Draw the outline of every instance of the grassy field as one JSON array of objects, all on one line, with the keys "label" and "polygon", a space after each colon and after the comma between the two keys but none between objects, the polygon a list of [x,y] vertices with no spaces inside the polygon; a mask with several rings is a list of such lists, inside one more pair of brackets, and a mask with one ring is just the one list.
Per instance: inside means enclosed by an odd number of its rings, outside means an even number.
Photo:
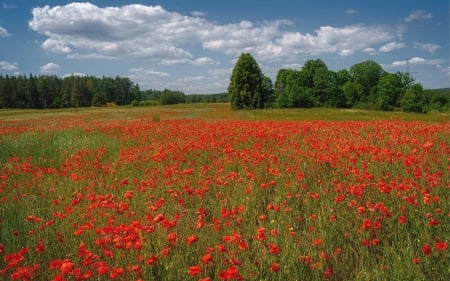
[{"label": "grassy field", "polygon": [[449,181],[450,123],[448,114],[419,114],[333,109],[318,109],[231,111],[228,104],[203,104],[135,108],[119,107],[70,110],[0,110],[0,280],[348,280],[447,280],[450,275],[450,221]]},{"label": "grassy field", "polygon": [[89,119],[113,119],[117,118],[124,119],[145,118],[152,117],[160,120],[178,118],[223,119],[258,120],[276,120],[299,121],[317,120],[340,121],[364,121],[387,120],[396,120],[430,122],[446,122],[450,121],[450,113],[429,113],[425,114],[400,112],[378,111],[354,109],[316,108],[308,109],[280,109],[258,110],[248,110],[232,111],[229,104],[177,104],[179,105],[147,107],[109,107],[99,108],[97,107],[73,109],[31,110],[0,110],[0,120],[16,120],[57,118],[70,118],[75,117]]}]

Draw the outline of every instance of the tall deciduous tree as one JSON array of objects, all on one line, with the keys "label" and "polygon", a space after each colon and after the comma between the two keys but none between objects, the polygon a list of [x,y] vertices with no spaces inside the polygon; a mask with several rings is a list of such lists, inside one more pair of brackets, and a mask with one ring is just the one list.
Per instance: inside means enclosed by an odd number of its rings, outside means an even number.
[{"label": "tall deciduous tree", "polygon": [[[248,53],[242,53],[239,57],[233,69],[228,90],[229,97],[232,109],[258,109],[267,107],[269,102],[268,91],[264,91],[264,77],[259,66],[254,58]],[[268,85],[267,78],[265,84]]]},{"label": "tall deciduous tree", "polygon": [[424,110],[424,92],[423,87],[419,84],[413,84],[405,93],[402,98],[400,102],[403,111],[412,112],[423,112]]},{"label": "tall deciduous tree", "polygon": [[362,93],[361,100],[357,100],[356,102],[368,102],[371,91],[374,87],[376,87],[384,72],[381,66],[377,63],[370,60],[368,60],[363,62],[355,64],[350,69],[351,82],[358,84],[362,87]]}]

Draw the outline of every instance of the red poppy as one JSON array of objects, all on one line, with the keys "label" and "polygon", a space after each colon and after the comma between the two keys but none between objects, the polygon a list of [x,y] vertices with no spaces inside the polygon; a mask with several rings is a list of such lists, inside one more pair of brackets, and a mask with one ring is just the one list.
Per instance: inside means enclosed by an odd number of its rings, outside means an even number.
[{"label": "red poppy", "polygon": [[443,251],[447,249],[448,247],[448,243],[444,241],[436,241],[435,244],[436,249],[439,251]]},{"label": "red poppy", "polygon": [[115,279],[119,277],[124,273],[124,269],[122,268],[113,268],[111,274],[110,272],[110,277],[111,279]]},{"label": "red poppy", "polygon": [[189,275],[194,276],[199,275],[202,271],[201,267],[197,265],[193,265],[195,266],[190,266],[188,272]]},{"label": "red poppy", "polygon": [[398,220],[398,221],[400,224],[404,224],[408,221],[407,220],[406,216],[402,215],[401,215]]},{"label": "red poppy", "polygon": [[61,273],[63,274],[67,274],[71,272],[74,268],[74,263],[69,260],[70,259],[64,259],[66,260],[62,261],[60,268]]},{"label": "red poppy", "polygon": [[186,242],[187,246],[189,246],[196,242],[197,240],[198,242],[198,237],[194,235],[192,235],[188,237]]},{"label": "red poppy", "polygon": [[270,269],[272,272],[278,272],[280,268],[279,263],[275,262],[271,264]]},{"label": "red poppy", "polygon": [[172,232],[168,234],[167,233],[166,240],[173,246],[177,245],[176,244],[177,237],[177,233],[173,232]]},{"label": "red poppy", "polygon": [[322,245],[323,241],[324,240],[317,238],[319,239],[315,239],[313,242],[314,247],[315,246],[319,246]]},{"label": "red poppy", "polygon": [[211,254],[209,253],[208,253],[204,255],[201,260],[203,264],[212,264],[213,262],[213,258]]},{"label": "red poppy", "polygon": [[268,247],[269,249],[269,253],[274,254],[278,254],[282,251],[281,250],[277,245],[273,243],[269,243]]},{"label": "red poppy", "polygon": [[431,246],[430,248],[429,244],[424,244],[421,249],[422,249],[422,252],[427,256],[429,256],[431,253]]}]

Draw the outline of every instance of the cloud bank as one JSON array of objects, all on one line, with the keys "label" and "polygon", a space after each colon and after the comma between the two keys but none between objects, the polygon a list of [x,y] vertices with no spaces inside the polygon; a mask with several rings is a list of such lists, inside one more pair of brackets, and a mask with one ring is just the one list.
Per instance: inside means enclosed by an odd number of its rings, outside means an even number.
[{"label": "cloud bank", "polygon": [[237,56],[243,52],[251,52],[258,60],[267,61],[278,59],[289,59],[326,53],[333,53],[344,57],[369,48],[378,48],[396,39],[396,31],[384,25],[354,25],[339,27],[323,26],[311,33],[286,30],[295,28],[292,22],[285,20],[276,20],[260,22],[244,21],[220,25],[206,20],[203,12],[193,12],[190,16],[167,11],[160,6],[149,6],[137,4],[118,7],[98,7],[90,3],[73,3],[63,6],[47,6],[34,8],[28,25],[31,29],[47,37],[41,46],[44,50],[52,53],[63,54],[70,58],[146,59],[155,60],[164,65],[183,64],[202,65],[219,63],[208,57],[196,57],[194,49],[198,48],[231,56]]}]

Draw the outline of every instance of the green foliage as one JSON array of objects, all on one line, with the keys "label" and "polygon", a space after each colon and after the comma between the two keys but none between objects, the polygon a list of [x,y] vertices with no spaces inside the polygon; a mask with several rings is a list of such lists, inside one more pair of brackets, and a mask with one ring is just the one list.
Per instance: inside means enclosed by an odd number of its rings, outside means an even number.
[{"label": "green foliage", "polygon": [[159,101],[161,105],[169,105],[174,104],[185,103],[185,97],[184,93],[175,91],[165,90],[161,95]]},{"label": "green foliage", "polygon": [[4,76],[0,75],[0,108],[33,108],[38,109],[75,107],[102,106],[108,103],[115,103],[119,105],[129,104],[134,99],[140,100],[140,90],[138,85],[131,82],[129,78],[118,77],[114,78],[104,77],[100,78],[92,76],[79,76],[73,75],[62,78],[55,76],[51,76],[45,75],[36,77],[32,75],[28,77],[24,76]]},{"label": "green foliage", "polygon": [[447,89],[440,89],[426,90],[424,91],[424,95],[425,107],[426,111],[432,111],[447,112],[449,111],[450,99],[450,88],[445,88]]},{"label": "green foliage", "polygon": [[233,69],[228,88],[229,99],[230,99],[232,109],[257,109],[266,108],[270,106],[272,102],[272,90],[269,85],[273,84],[266,79],[262,73],[260,68],[255,59],[248,53],[242,53]]},{"label": "green foliage", "polygon": [[423,87],[419,84],[415,84],[411,86],[411,88],[406,91],[400,102],[403,110],[409,112],[423,112],[424,110],[424,92]]},{"label": "green foliage", "polygon": [[217,94],[194,94],[186,95],[186,103],[225,103],[229,102],[228,97],[228,93],[221,93]]},{"label": "green foliage", "polygon": [[[415,80],[407,73],[398,72],[394,74],[385,72],[378,63],[371,61],[366,61],[353,65],[349,71],[345,69],[336,72],[328,70],[324,62],[319,59],[306,61],[301,70],[280,69],[277,74],[274,89],[274,106],[278,108],[297,108],[320,107],[352,108],[391,111],[403,108],[400,101]],[[448,111],[449,103],[448,88],[443,92],[427,92],[425,99],[410,99],[410,94],[405,98],[411,102],[416,100],[420,103],[414,108],[411,104],[405,105],[408,111],[425,110]]]},{"label": "green foliage", "polygon": [[358,101],[366,102],[372,88],[377,86],[378,83],[384,73],[384,71],[381,66],[377,63],[370,60],[369,60],[353,65],[350,69],[349,74],[350,72],[351,81],[362,86],[362,91],[363,89],[362,95]]},{"label": "green foliage", "polygon": [[394,106],[398,106],[398,105],[402,92],[401,82],[398,75],[393,74],[386,74],[379,80],[378,86],[376,90],[376,94],[377,100],[376,99],[377,108],[383,110],[393,110]]}]

